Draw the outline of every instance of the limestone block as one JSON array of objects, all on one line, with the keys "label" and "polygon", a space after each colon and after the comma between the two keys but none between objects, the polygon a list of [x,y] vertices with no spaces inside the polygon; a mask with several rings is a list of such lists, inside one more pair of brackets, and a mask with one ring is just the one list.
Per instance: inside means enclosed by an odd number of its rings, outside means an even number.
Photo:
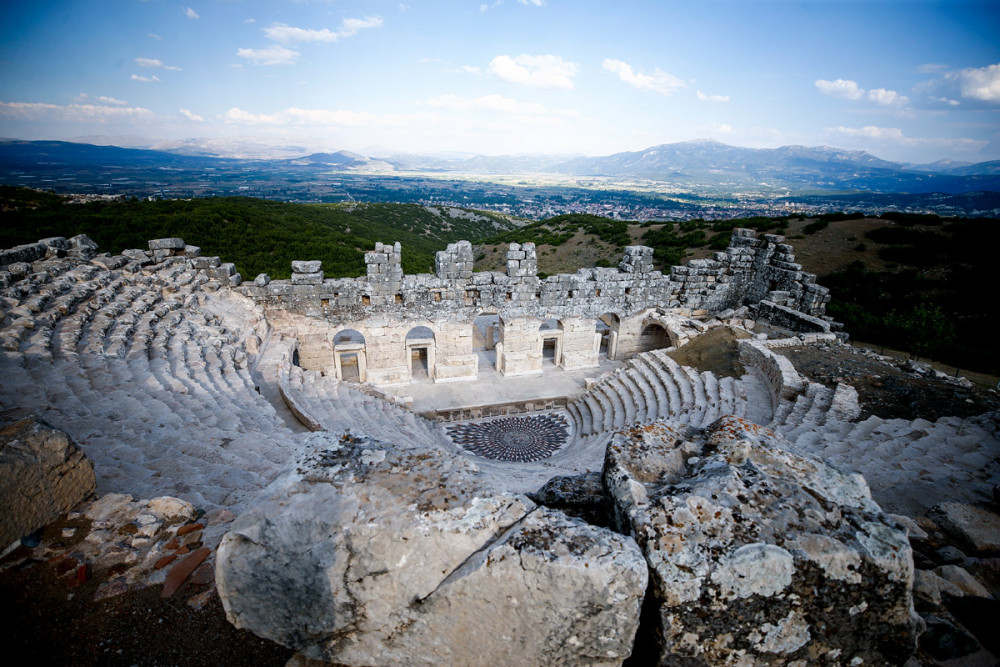
[{"label": "limestone block", "polygon": [[943,503],[932,508],[928,514],[941,528],[973,552],[984,555],[1000,554],[1000,516],[986,509],[973,505],[958,503]]},{"label": "limestone block", "polygon": [[616,433],[607,451],[603,480],[612,500],[617,526],[636,538],[650,565],[650,593],[658,610],[659,664],[819,664],[828,660],[843,664],[903,664],[915,648],[917,620],[912,610],[913,561],[907,536],[883,515],[860,474],[839,472],[816,460],[787,452],[788,443],[769,430],[735,417],[725,417],[691,440],[681,428],[661,422]]},{"label": "limestone block", "polygon": [[183,253],[185,257],[190,258],[200,257],[201,251],[200,247],[195,246],[191,245],[186,245]]},{"label": "limestone block", "polygon": [[323,271],[312,273],[293,273],[291,276],[291,281],[293,285],[321,285],[323,282]]},{"label": "limestone block", "polygon": [[183,251],[186,245],[182,239],[178,238],[163,238],[161,239],[155,239],[148,241],[149,249],[153,251],[160,250],[178,250]]},{"label": "limestone block", "polygon": [[217,267],[221,265],[221,261],[219,257],[215,256],[216,257],[197,257],[191,259],[191,265],[194,269],[201,270],[209,269]]},{"label": "limestone block", "polygon": [[160,263],[164,261],[173,255],[173,251],[169,249],[157,249],[152,251],[152,258],[154,263]]},{"label": "limestone block", "polygon": [[225,278],[227,279],[231,276],[236,273],[234,264],[230,263],[223,263],[216,267],[205,270],[207,275],[212,278]]},{"label": "limestone block", "polygon": [[322,264],[321,260],[311,260],[307,261],[299,260],[293,260],[291,263],[293,273],[308,274],[319,272],[321,270]]},{"label": "limestone block", "polygon": [[95,491],[96,483],[93,464],[66,434],[32,419],[26,419],[0,428],[0,508],[0,549],[42,527],[73,507]]},{"label": "limestone block", "polygon": [[68,256],[83,259],[90,259],[97,253],[98,245],[84,233],[73,237],[69,239],[69,243]]},{"label": "limestone block", "polygon": [[267,286],[271,282],[271,278],[265,273],[260,273],[254,280],[254,284],[258,286]]},{"label": "limestone block", "polygon": [[142,265],[146,265],[151,264],[152,260],[147,252],[140,249],[127,249],[122,252],[122,255]]},{"label": "limestone block", "polygon": [[646,564],[632,539],[569,517],[559,511],[536,507],[527,497],[493,490],[466,458],[434,448],[408,448],[405,442],[389,443],[316,434],[295,469],[271,485],[264,502],[235,521],[218,549],[216,582],[229,622],[300,651],[307,658],[347,665],[509,665],[620,664],[630,653],[646,582]]}]

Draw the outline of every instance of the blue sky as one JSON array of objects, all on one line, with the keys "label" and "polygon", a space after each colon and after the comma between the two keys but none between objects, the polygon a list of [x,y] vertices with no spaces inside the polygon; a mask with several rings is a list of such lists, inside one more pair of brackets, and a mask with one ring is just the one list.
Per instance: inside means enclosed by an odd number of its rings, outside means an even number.
[{"label": "blue sky", "polygon": [[21,138],[142,137],[152,144],[195,137],[293,144],[319,150],[506,153],[578,153],[600,155],[704,137],[742,146],[827,145],[866,150],[885,159],[916,162],[950,159],[975,162],[1000,159],[1000,9],[987,3],[870,0],[701,2],[562,0],[297,0],[104,0],[47,2],[35,1],[3,4],[0,16],[0,136]]}]

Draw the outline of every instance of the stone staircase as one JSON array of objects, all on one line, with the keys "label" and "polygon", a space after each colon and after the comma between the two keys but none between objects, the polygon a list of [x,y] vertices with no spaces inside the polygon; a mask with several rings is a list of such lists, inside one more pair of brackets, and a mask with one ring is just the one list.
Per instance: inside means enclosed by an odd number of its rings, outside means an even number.
[{"label": "stone staircase", "polygon": [[696,428],[703,428],[724,415],[747,416],[746,384],[731,377],[720,378],[709,372],[699,372],[691,368],[681,366],[660,349],[641,353],[628,360],[624,366],[604,376],[590,390],[568,402],[567,409],[573,421],[577,435],[586,436],[618,429],[637,424],[647,424],[659,419],[667,419],[683,423]]},{"label": "stone staircase", "polygon": [[401,446],[414,445],[435,447],[454,451],[458,450],[440,425],[391,402],[314,371],[306,370],[288,363],[287,358],[280,385],[281,394],[295,414],[312,430],[324,430],[334,432],[349,432],[395,443]]}]

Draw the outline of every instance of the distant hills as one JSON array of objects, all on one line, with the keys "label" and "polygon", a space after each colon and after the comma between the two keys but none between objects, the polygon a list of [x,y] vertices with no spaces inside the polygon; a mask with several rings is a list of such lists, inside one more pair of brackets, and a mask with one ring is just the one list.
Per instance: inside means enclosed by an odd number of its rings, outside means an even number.
[{"label": "distant hills", "polygon": [[786,146],[769,150],[732,146],[708,139],[654,146],[644,150],[597,157],[543,156],[481,156],[442,157],[407,154],[386,154],[375,158],[346,151],[306,153],[290,158],[244,158],[209,156],[210,146],[191,141],[177,143],[171,150],[149,150],[53,141],[4,141],[0,142],[0,168],[9,175],[13,171],[25,173],[112,165],[172,169],[292,169],[309,173],[350,172],[388,175],[432,172],[494,175],[541,174],[620,181],[656,181],[687,192],[712,191],[794,194],[857,192],[922,194],[932,193],[951,194],[1000,191],[1000,160],[973,164],[943,161],[925,165],[908,165],[882,160],[866,152],[826,147]]}]

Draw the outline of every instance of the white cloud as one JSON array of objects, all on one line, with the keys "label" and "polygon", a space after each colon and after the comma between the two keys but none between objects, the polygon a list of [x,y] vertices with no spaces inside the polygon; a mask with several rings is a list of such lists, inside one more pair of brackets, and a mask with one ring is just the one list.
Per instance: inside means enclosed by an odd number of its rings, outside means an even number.
[{"label": "white cloud", "polygon": [[517,0],[520,4],[524,5],[543,6],[544,4],[544,0]]},{"label": "white cloud", "polygon": [[728,103],[730,100],[729,96],[719,95],[706,95],[701,90],[696,91],[697,98],[701,101],[711,102],[718,103]]},{"label": "white cloud", "polygon": [[234,107],[227,111],[224,117],[229,122],[252,125],[287,126],[344,126],[355,127],[372,125],[385,126],[403,126],[410,122],[413,116],[400,114],[374,114],[367,112],[358,112],[342,110],[333,111],[322,109],[304,109],[292,107],[269,114],[256,114]]},{"label": "white cloud", "polygon": [[156,40],[161,41],[162,41],[163,38],[157,34],[153,33],[147,33],[147,36]]},{"label": "white cloud", "polygon": [[866,99],[871,102],[886,107],[905,107],[909,102],[909,98],[892,90],[881,88],[866,90],[858,85],[855,81],[842,79],[831,81],[820,79],[814,82],[815,86],[823,93],[832,96],[852,100]]},{"label": "white cloud", "polygon": [[914,92],[921,95],[921,101],[930,108],[953,107],[960,106],[964,109],[995,109],[1000,102],[1000,63],[978,68],[967,68],[946,73],[939,78],[922,83],[914,87]]},{"label": "white cloud", "polygon": [[634,71],[630,65],[622,61],[613,59],[605,59],[602,65],[603,69],[618,76],[622,81],[640,90],[657,92],[667,95],[687,87],[687,83],[673,75],[656,68],[651,75]]},{"label": "white cloud", "polygon": [[891,145],[909,147],[935,148],[943,150],[971,152],[979,151],[987,145],[988,141],[961,137],[953,138],[941,138],[907,137],[901,129],[892,127],[865,126],[858,128],[840,126],[835,128],[827,128],[826,132],[843,137],[861,139],[867,142],[874,142],[885,145]]},{"label": "white cloud", "polygon": [[475,75],[482,75],[482,71],[480,67],[476,66],[465,65],[460,67],[455,71],[458,73],[465,73]]},{"label": "white cloud", "polygon": [[130,79],[134,81],[147,82],[160,82],[160,80],[157,76],[153,75],[149,77],[139,75],[135,74],[130,75]]},{"label": "white cloud", "polygon": [[43,103],[0,102],[0,115],[22,119],[37,120],[47,118],[68,121],[93,120],[102,121],[132,119],[151,119],[155,117],[154,113],[148,109],[140,107],[130,107],[83,104],[58,105]]},{"label": "white cloud", "polygon": [[264,29],[266,36],[271,39],[285,44],[299,42],[335,42],[340,39],[356,35],[361,29],[380,27],[384,24],[381,17],[376,16],[360,19],[352,18],[344,19],[338,29],[334,31],[325,28],[320,30],[299,28],[282,24],[277,24]]},{"label": "white cloud", "polygon": [[180,107],[179,112],[190,120],[197,122],[203,122],[204,118],[199,115],[195,114],[189,110]]},{"label": "white cloud", "polygon": [[237,56],[248,60],[258,65],[293,64],[301,54],[298,52],[279,45],[273,45],[262,49],[256,49],[240,48],[237,52]]},{"label": "white cloud", "polygon": [[531,55],[523,54],[513,58],[507,55],[496,56],[490,63],[489,69],[492,74],[505,81],[542,89],[573,89],[573,83],[571,79],[579,70],[578,64],[566,61],[556,55]]},{"label": "white cloud", "polygon": [[134,63],[139,66],[146,68],[160,68],[171,71],[183,71],[180,67],[164,65],[162,61],[158,59],[153,59],[140,57],[134,58]]},{"label": "white cloud", "polygon": [[814,82],[816,87],[823,93],[829,95],[854,100],[860,99],[864,96],[865,90],[859,87],[857,83],[851,80],[838,79],[834,81],[819,79]]},{"label": "white cloud", "polygon": [[918,73],[935,73],[945,71],[949,68],[947,65],[938,63],[927,63],[921,65],[917,67],[915,71]]},{"label": "white cloud", "polygon": [[246,24],[252,24],[256,23],[256,20],[253,18],[246,18],[243,23]]},{"label": "white cloud", "polygon": [[190,7],[187,7],[185,13],[186,16],[191,19],[199,19],[200,15],[196,11]]},{"label": "white cloud", "polygon": [[867,98],[871,101],[882,106],[904,106],[909,103],[909,98],[899,94],[895,91],[880,88],[878,89],[872,89],[867,91]]},{"label": "white cloud", "polygon": [[426,103],[431,106],[464,112],[473,111],[492,111],[511,114],[526,115],[546,115],[579,116],[578,112],[570,110],[551,110],[540,104],[534,103],[520,102],[515,99],[495,94],[473,98],[469,98],[448,94],[429,99]]},{"label": "white cloud", "polygon": [[905,139],[903,132],[898,128],[888,128],[873,126],[866,126],[859,128],[854,128],[841,126],[836,128],[830,128],[827,130],[845,136],[858,137],[862,137],[872,139],[885,139],[895,141],[901,141]]},{"label": "white cloud", "polygon": [[957,100],[950,99],[945,97],[936,97],[932,96],[928,98],[931,102],[943,104],[954,107],[962,104]]},{"label": "white cloud", "polygon": [[104,103],[119,106],[128,106],[128,102],[111,97],[107,96],[99,96],[98,100]]},{"label": "white cloud", "polygon": [[963,97],[984,102],[1000,103],[1000,64],[995,64],[981,68],[969,68],[961,70],[956,75],[960,85],[960,90]]}]

